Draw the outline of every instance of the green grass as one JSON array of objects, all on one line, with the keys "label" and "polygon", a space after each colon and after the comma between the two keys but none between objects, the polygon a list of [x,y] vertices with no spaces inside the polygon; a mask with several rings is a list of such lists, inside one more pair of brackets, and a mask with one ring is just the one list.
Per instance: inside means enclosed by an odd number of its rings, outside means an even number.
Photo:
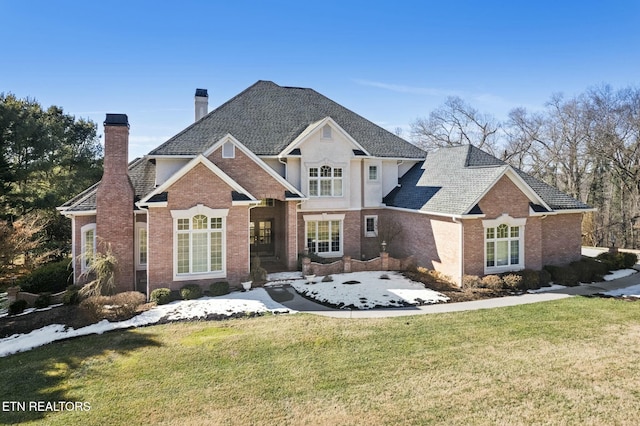
[{"label": "green grass", "polygon": [[2,422],[44,423],[53,425],[166,424],[186,425],[219,424],[492,424],[636,424],[640,395],[637,383],[640,373],[640,304],[605,299],[573,298],[559,301],[482,311],[373,320],[333,319],[300,314],[214,322],[179,323],[118,332],[60,342],[0,360],[0,401],[85,401],[91,404],[90,412],[39,413],[35,412],[0,412]]}]

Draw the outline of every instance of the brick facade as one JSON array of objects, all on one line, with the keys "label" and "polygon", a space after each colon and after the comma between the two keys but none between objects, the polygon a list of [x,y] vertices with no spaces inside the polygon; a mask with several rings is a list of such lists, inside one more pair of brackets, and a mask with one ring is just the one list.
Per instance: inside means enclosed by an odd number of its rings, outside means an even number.
[{"label": "brick facade", "polygon": [[234,158],[222,158],[222,147],[220,147],[209,155],[208,159],[217,166],[250,193],[258,199],[263,199],[270,198],[282,201],[285,201],[285,187],[272,176],[259,166],[240,149],[236,147]]},{"label": "brick facade", "polygon": [[[211,282],[225,280],[235,285],[249,274],[249,206],[232,206],[231,192],[232,188],[202,164],[198,164],[168,188],[168,207],[153,207],[149,209],[149,275],[148,279],[150,292],[155,288],[166,287],[177,290],[187,283],[198,283],[206,290]],[[226,220],[226,277],[184,281],[174,281],[174,226],[171,210],[187,210],[199,204],[214,209],[228,209]]]},{"label": "brick facade", "polygon": [[128,174],[128,143],[129,129],[128,124],[120,123],[112,126],[105,120],[105,140],[104,173],[98,188],[96,198],[97,215],[96,220],[97,250],[103,252],[109,247],[118,260],[118,267],[115,278],[117,291],[130,291],[134,289],[135,274],[134,251],[134,190]]}]

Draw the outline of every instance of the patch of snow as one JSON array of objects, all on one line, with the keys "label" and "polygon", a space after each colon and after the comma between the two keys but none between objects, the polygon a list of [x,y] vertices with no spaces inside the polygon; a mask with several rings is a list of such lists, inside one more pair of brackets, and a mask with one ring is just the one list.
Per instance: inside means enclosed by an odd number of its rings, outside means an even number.
[{"label": "patch of snow", "polygon": [[268,274],[267,279],[269,281],[273,281],[292,280],[301,279],[303,274],[299,271],[294,271],[292,272],[281,272]]},{"label": "patch of snow", "polygon": [[[323,303],[339,306],[352,306],[356,309],[371,309],[375,307],[401,307],[407,304],[416,305],[430,304],[449,301],[449,298],[442,294],[424,287],[422,283],[412,281],[398,273],[392,273],[384,271],[370,271],[344,274],[332,274],[333,282],[322,282],[322,277],[316,277],[313,284],[308,284],[304,278],[291,281],[291,286],[299,293]],[[343,284],[348,281],[359,281],[361,284]],[[388,279],[381,279],[382,274],[387,275]]]},{"label": "patch of snow", "polygon": [[600,254],[608,251],[608,248],[594,247],[582,247],[581,249],[581,253],[583,256],[592,257],[596,257]]},{"label": "patch of snow", "polygon": [[95,334],[101,334],[107,331],[145,326],[157,323],[161,320],[173,321],[206,318],[210,316],[231,316],[238,313],[263,313],[268,311],[275,313],[295,313],[295,312],[272,300],[264,289],[258,288],[247,292],[235,292],[227,295],[215,297],[204,297],[199,299],[186,301],[178,301],[163,305],[157,306],[126,321],[112,322],[105,320],[79,329],[67,328],[63,325],[57,324],[49,325],[26,334],[17,334],[0,340],[0,357],[29,350],[52,342],[73,337]]},{"label": "patch of snow", "polygon": [[613,296],[620,296],[629,297],[640,298],[640,284],[625,288],[613,290],[604,293],[602,294]]},{"label": "patch of snow", "polygon": [[549,291],[558,290],[568,288],[565,286],[561,285],[552,283],[550,286],[546,287],[542,287],[538,289],[533,289],[527,290],[527,293],[541,293]]},{"label": "patch of snow", "polygon": [[603,278],[605,281],[609,281],[629,276],[636,273],[637,271],[633,269],[620,269],[622,270],[618,270],[611,272],[611,273],[604,276]]}]

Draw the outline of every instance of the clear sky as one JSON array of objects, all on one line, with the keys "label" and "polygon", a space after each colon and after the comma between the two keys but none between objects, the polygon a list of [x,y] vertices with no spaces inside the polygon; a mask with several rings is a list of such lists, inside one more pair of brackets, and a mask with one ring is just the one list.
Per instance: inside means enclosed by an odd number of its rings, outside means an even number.
[{"label": "clear sky", "polygon": [[511,108],[541,109],[553,93],[562,92],[569,97],[606,82],[616,88],[638,85],[640,77],[640,1],[489,0],[393,1],[212,1],[80,1],[0,0],[0,92],[37,99],[43,106],[60,105],[67,113],[97,121],[101,135],[105,113],[127,113],[130,121],[130,157],[143,155],[190,124],[194,118],[194,89],[208,88],[210,111],[260,79],[286,86],[310,87],[389,130],[402,127],[407,138],[410,123],[441,105],[448,95],[457,95],[479,110],[504,120]]}]

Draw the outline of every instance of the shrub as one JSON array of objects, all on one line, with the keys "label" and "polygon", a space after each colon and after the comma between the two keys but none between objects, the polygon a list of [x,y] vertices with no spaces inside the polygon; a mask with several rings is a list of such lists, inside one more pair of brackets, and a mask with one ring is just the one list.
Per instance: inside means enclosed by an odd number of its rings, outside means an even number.
[{"label": "shrub", "polygon": [[123,320],[128,319],[135,315],[139,306],[146,302],[146,296],[140,292],[132,291],[120,293],[107,297],[108,299],[109,305],[115,316],[114,320]]},{"label": "shrub", "polygon": [[168,288],[159,288],[152,291],[150,295],[150,301],[158,304],[159,305],[168,304],[171,300],[171,290]]},{"label": "shrub", "polygon": [[[327,275],[322,278],[321,282],[333,282],[333,278],[331,275]],[[382,279],[389,279],[389,277],[385,274],[384,274],[379,278]],[[386,276],[386,278],[382,278],[385,276]]]},{"label": "shrub", "polygon": [[613,253],[606,252],[599,254],[596,258],[606,265],[609,271],[621,269],[632,268],[637,262],[637,256],[635,253],[621,252]]},{"label": "shrub", "polygon": [[104,311],[104,307],[107,303],[108,296],[90,296],[83,300],[80,304],[80,308],[88,317],[94,321],[97,321],[105,318],[106,316]]},{"label": "shrub", "polygon": [[46,292],[55,293],[63,291],[69,285],[69,281],[72,275],[72,271],[68,260],[58,262],[50,263],[38,268],[28,275],[20,279],[17,283],[23,291],[33,293],[42,293]]},{"label": "shrub", "polygon": [[98,320],[107,319],[117,321],[125,320],[130,318],[136,313],[139,306],[145,303],[146,299],[145,295],[141,293],[132,291],[117,294],[112,296],[91,296],[87,298],[80,303],[80,308],[93,320]]},{"label": "shrub", "polygon": [[475,275],[464,275],[462,281],[462,287],[465,288],[478,288],[482,286],[482,281],[479,276]]},{"label": "shrub", "polygon": [[573,270],[577,276],[579,282],[588,283],[596,281],[602,281],[603,277],[608,271],[608,269],[604,263],[593,259],[584,257],[579,261],[573,262],[569,265]]},{"label": "shrub", "polygon": [[552,265],[548,265],[543,268],[550,273],[551,279],[554,283],[566,286],[577,286],[579,283],[578,276],[574,269],[570,267],[564,267]]},{"label": "shrub", "polygon": [[230,291],[230,286],[228,282],[226,281],[218,281],[220,282],[215,282],[210,285],[209,291],[211,296],[219,296],[228,294]]},{"label": "shrub", "polygon": [[98,252],[92,258],[88,268],[82,273],[81,277],[88,278],[90,277],[94,279],[80,289],[81,297],[97,296],[102,295],[109,295],[115,293],[115,275],[118,265],[117,257],[113,253],[110,245],[107,245],[107,249],[104,253]]},{"label": "shrub", "polygon": [[495,290],[499,290],[503,288],[504,283],[502,279],[502,278],[497,275],[488,275],[483,277],[481,281],[482,283],[482,287]]},{"label": "shrub", "polygon": [[78,285],[72,285],[68,286],[63,296],[63,303],[66,305],[77,305],[80,301],[79,291],[81,287]]},{"label": "shrub", "polygon": [[8,315],[16,315],[21,313],[28,307],[28,303],[24,300],[16,300],[9,305],[8,311]]},{"label": "shrub", "polygon": [[623,267],[626,268],[633,268],[638,262],[638,257],[635,253],[625,252],[621,252],[620,255],[622,255]]},{"label": "shrub", "polygon": [[49,293],[41,293],[36,299],[34,302],[34,307],[38,309],[40,309],[48,307],[51,303],[51,294]]},{"label": "shrub", "polygon": [[501,277],[503,281],[505,286],[510,289],[517,290],[522,288],[523,278],[520,274],[514,273],[508,273],[510,274],[506,274]]},{"label": "shrub", "polygon": [[538,271],[539,282],[539,286],[542,287],[546,287],[550,286],[551,280],[551,276],[550,272],[545,269],[541,269],[543,270]]},{"label": "shrub", "polygon": [[522,282],[521,287],[523,290],[532,289],[536,289],[540,288],[540,272],[529,269],[526,269],[519,272],[522,277]]},{"label": "shrub", "polygon": [[200,298],[202,295],[202,290],[200,286],[196,284],[186,284],[181,288],[180,293],[182,300],[191,300]]}]

